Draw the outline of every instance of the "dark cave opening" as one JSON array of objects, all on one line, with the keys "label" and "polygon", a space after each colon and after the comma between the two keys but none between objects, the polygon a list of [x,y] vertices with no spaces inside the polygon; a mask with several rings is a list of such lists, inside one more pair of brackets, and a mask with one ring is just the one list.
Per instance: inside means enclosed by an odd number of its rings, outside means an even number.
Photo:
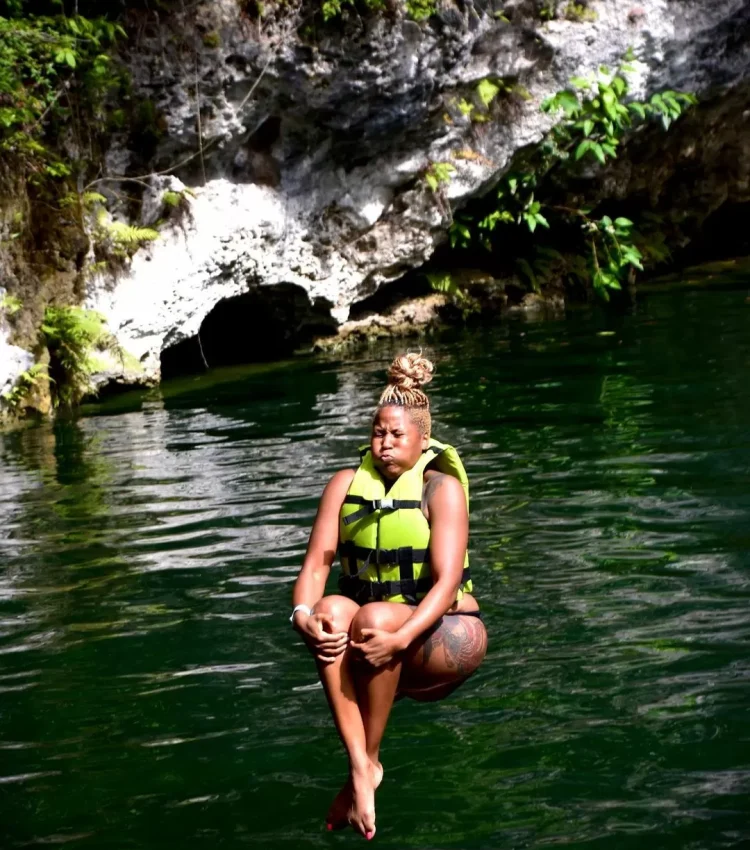
[{"label": "dark cave opening", "polygon": [[317,299],[312,305],[303,287],[288,282],[276,285],[259,286],[246,293],[220,301],[205,318],[197,335],[164,349],[161,355],[161,367],[162,379],[205,371],[209,368],[283,359],[318,336],[334,333],[336,324],[330,314],[330,304],[324,299]]},{"label": "dark cave opening", "polygon": [[402,278],[383,284],[371,294],[365,296],[351,305],[349,316],[349,320],[359,320],[373,313],[384,313],[396,306],[400,301],[429,294],[433,291],[427,278],[421,268],[406,273]]},{"label": "dark cave opening", "polygon": [[681,267],[727,259],[733,257],[750,255],[750,230],[747,225],[750,218],[750,202],[726,202],[704,220],[699,230],[684,249],[675,257],[676,263]]}]

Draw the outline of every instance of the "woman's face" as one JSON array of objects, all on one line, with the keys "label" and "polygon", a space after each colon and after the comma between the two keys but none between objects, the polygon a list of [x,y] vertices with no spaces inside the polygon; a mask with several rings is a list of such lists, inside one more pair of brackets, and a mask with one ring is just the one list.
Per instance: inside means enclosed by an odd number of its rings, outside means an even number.
[{"label": "woman's face", "polygon": [[371,448],[374,465],[386,479],[395,480],[404,472],[414,467],[429,443],[428,437],[422,434],[403,407],[393,405],[379,409],[374,418],[371,439]]}]

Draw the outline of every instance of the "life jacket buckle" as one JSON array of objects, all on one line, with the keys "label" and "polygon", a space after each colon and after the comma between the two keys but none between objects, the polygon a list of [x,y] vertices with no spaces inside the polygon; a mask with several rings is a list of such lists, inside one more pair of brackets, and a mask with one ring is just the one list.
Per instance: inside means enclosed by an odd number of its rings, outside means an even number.
[{"label": "life jacket buckle", "polygon": [[394,500],[389,498],[379,500],[375,500],[373,503],[376,510],[378,509],[393,510],[394,508]]}]

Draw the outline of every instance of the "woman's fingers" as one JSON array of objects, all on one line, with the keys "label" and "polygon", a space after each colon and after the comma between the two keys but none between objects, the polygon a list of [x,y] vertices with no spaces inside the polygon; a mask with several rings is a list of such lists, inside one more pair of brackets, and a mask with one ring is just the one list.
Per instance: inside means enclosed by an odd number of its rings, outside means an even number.
[{"label": "woman's fingers", "polygon": [[330,634],[333,627],[333,621],[331,615],[324,612],[323,613],[315,614],[315,618],[321,629],[323,631]]},{"label": "woman's fingers", "polygon": [[319,646],[335,646],[348,643],[349,637],[345,631],[334,635],[326,634],[323,636],[316,636],[315,642]]},{"label": "woman's fingers", "polygon": [[347,641],[342,641],[344,642],[317,644],[315,647],[316,651],[321,652],[326,652],[337,653],[343,651],[347,646]]},{"label": "woman's fingers", "polygon": [[345,645],[339,648],[322,650],[317,651],[315,657],[321,661],[325,662],[329,662],[333,661],[345,651],[346,647]]},{"label": "woman's fingers", "polygon": [[348,635],[348,632],[335,632],[331,631],[332,627],[332,622],[327,614],[318,614],[313,616],[313,625],[316,630],[319,639],[326,639],[337,638],[343,635]]},{"label": "woman's fingers", "polygon": [[363,659],[374,666],[379,666],[375,659],[377,651],[370,647],[369,647],[367,643],[357,643],[351,642],[351,646],[357,653]]},{"label": "woman's fingers", "polygon": [[345,651],[349,643],[349,638],[348,633],[344,632],[334,635],[326,635],[324,639],[315,639],[315,654],[318,659],[325,662],[329,662],[334,660]]},{"label": "woman's fingers", "polygon": [[321,620],[324,615],[313,615],[311,626],[313,627],[308,632],[311,638],[317,646],[330,642],[336,644],[349,638],[347,632],[331,632],[324,629]]}]

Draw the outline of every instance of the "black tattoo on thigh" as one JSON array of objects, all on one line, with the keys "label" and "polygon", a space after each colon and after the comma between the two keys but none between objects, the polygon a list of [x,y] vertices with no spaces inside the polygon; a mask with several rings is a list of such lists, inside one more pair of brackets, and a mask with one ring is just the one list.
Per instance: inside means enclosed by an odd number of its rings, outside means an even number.
[{"label": "black tattoo on thigh", "polygon": [[485,655],[487,644],[487,634],[484,625],[478,618],[459,616],[444,617],[438,627],[429,633],[423,645],[423,666],[427,666],[435,650],[439,647],[443,647],[448,668],[457,670],[458,674],[467,676],[475,670]]}]

